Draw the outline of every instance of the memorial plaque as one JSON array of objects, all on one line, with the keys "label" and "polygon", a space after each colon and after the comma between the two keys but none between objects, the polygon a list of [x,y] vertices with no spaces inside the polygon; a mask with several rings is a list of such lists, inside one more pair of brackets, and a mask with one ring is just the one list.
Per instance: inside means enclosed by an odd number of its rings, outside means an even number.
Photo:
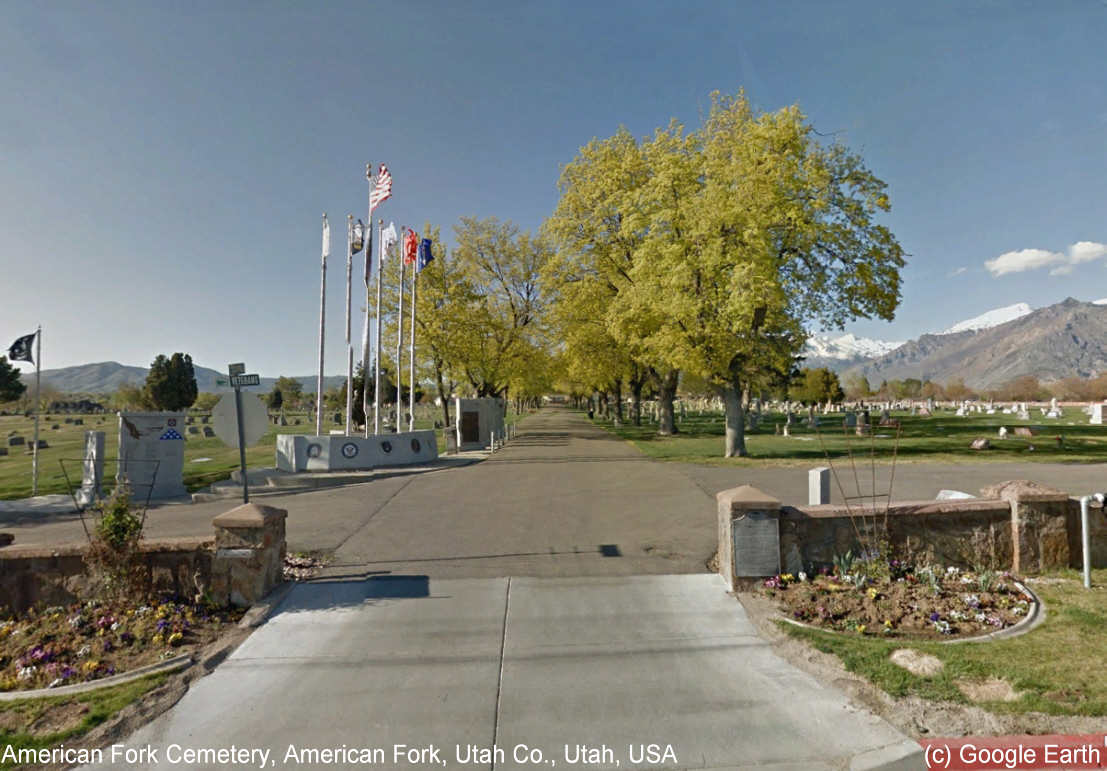
[{"label": "memorial plaque", "polygon": [[780,571],[779,522],[776,512],[753,510],[735,519],[732,526],[734,553],[734,575],[738,577],[762,577],[778,575]]}]

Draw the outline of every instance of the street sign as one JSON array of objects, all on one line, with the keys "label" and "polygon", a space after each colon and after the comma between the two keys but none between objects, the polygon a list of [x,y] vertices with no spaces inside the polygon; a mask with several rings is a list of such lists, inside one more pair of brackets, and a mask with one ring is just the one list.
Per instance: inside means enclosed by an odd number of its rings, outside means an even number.
[{"label": "street sign", "polygon": [[220,387],[224,387],[229,386],[229,382],[227,378],[215,378],[215,385]]},{"label": "street sign", "polygon": [[[217,437],[230,447],[239,447],[238,436],[238,426],[236,416],[235,393],[226,393],[212,410],[212,427]],[[258,397],[250,394],[242,394],[242,421],[245,446],[251,446],[259,440],[268,428],[268,411]]]},{"label": "street sign", "polygon": [[258,374],[237,374],[230,377],[230,382],[233,387],[237,388],[247,386],[256,386],[260,385],[260,379]]},{"label": "street sign", "polygon": [[245,373],[245,363],[233,363],[228,365],[228,374],[232,376],[236,375],[240,375]]}]

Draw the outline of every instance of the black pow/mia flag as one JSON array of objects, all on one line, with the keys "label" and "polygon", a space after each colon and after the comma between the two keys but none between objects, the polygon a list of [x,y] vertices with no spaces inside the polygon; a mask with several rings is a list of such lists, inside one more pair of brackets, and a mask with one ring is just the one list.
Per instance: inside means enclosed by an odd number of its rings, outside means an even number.
[{"label": "black pow/mia flag", "polygon": [[8,357],[10,361],[22,360],[34,363],[32,352],[32,346],[37,332],[18,338],[10,347],[8,351]]}]

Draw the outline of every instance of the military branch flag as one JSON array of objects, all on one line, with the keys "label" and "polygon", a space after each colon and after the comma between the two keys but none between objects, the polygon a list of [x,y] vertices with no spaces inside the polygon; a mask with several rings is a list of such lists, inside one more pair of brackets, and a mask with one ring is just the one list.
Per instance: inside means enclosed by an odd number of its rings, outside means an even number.
[{"label": "military branch flag", "polygon": [[394,223],[390,223],[387,228],[382,229],[381,233],[382,247],[382,262],[384,256],[398,241],[398,235]]},{"label": "military branch flag", "polygon": [[416,267],[416,273],[421,272],[434,259],[432,251],[432,243],[431,239],[425,238],[420,241],[419,252]]},{"label": "military branch flag", "polygon": [[22,360],[34,363],[34,359],[32,353],[32,348],[37,332],[17,338],[8,351],[8,358],[12,361]]},{"label": "military branch flag", "polygon": [[379,172],[376,179],[376,183],[370,195],[370,214],[379,205],[391,196],[392,190],[392,178],[390,173],[385,165],[381,164]]}]

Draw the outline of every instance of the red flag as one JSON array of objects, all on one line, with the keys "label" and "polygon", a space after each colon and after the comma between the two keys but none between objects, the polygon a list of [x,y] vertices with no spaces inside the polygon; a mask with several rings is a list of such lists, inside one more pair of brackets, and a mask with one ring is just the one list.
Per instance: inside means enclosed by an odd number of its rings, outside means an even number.
[{"label": "red flag", "polygon": [[403,253],[404,265],[410,265],[416,261],[418,249],[418,239],[416,233],[409,228],[404,238]]}]

